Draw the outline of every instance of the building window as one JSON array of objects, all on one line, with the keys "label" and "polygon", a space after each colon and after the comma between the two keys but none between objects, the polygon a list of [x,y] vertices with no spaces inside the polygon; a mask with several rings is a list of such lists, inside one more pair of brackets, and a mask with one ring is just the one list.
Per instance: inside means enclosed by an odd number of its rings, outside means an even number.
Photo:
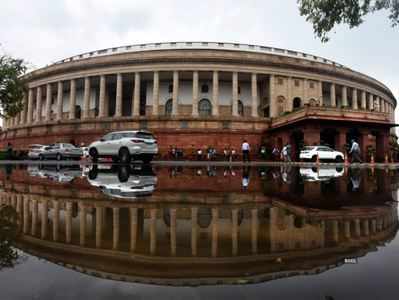
[{"label": "building window", "polygon": [[201,87],[201,93],[208,93],[209,91],[209,86],[207,84],[203,84]]},{"label": "building window", "polygon": [[293,99],[293,107],[294,111],[295,109],[299,109],[301,106],[301,99],[298,97],[297,97]]},{"label": "building window", "polygon": [[165,106],[165,114],[166,116],[170,116],[172,115],[173,103],[172,99],[170,99],[166,101]]},{"label": "building window", "polygon": [[242,87],[238,86],[238,94],[242,93],[241,92],[241,88]]},{"label": "building window", "polygon": [[168,92],[171,93],[173,92],[173,85],[171,84],[169,84],[168,88]]},{"label": "building window", "polygon": [[238,100],[238,113],[240,116],[244,116],[244,106],[241,100]]},{"label": "building window", "polygon": [[297,79],[295,79],[294,82],[295,87],[299,87],[300,85],[300,81]]},{"label": "building window", "polygon": [[314,82],[310,81],[309,84],[309,88],[313,89],[314,87]]},{"label": "building window", "polygon": [[203,99],[199,101],[198,105],[199,115],[203,117],[206,117],[211,116],[212,112],[212,106],[211,102],[207,99]]}]

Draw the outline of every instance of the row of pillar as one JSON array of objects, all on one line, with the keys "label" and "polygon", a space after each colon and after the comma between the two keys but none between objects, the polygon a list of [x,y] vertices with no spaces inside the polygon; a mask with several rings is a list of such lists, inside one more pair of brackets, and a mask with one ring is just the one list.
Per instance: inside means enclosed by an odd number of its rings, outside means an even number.
[{"label": "row of pillar", "polygon": [[[34,116],[34,88],[30,88],[24,98],[24,109],[18,116],[7,121],[6,127],[51,121],[52,83],[47,83],[46,88],[45,111],[44,118],[42,118],[43,85],[36,88],[36,113]],[[387,113],[393,113],[394,106],[381,98],[365,91],[361,91],[361,109],[366,111],[367,107],[371,110]],[[106,75],[99,75],[99,97],[98,118],[108,117],[108,100],[106,96]],[[140,116],[140,99],[141,73],[137,71],[134,75],[134,86],[132,98],[132,117]],[[258,117],[259,98],[258,93],[258,77],[257,73],[251,73],[251,117]],[[219,116],[219,71],[213,71],[212,80],[212,116]],[[232,72],[232,93],[231,112],[233,117],[238,117],[239,85],[239,72]],[[199,71],[193,71],[192,83],[192,117],[198,117],[199,87]],[[122,117],[123,73],[116,73],[116,96],[115,117]],[[275,83],[276,75],[269,75],[269,99],[273,99],[270,103],[270,117],[278,117],[277,98]],[[84,77],[83,119],[90,119],[90,107],[91,77]],[[172,111],[171,115],[176,117],[179,113],[178,108],[179,86],[179,71],[173,71]],[[159,71],[153,71],[153,98],[152,115],[159,115],[159,86],[160,80]],[[75,119],[76,113],[76,85],[78,78],[70,79],[69,108],[68,119]],[[63,119],[63,81],[58,81],[57,86],[57,94],[55,118],[58,122]],[[336,90],[336,84],[330,83],[331,107],[337,107]],[[348,108],[348,87],[341,86],[342,106]],[[352,88],[352,109],[359,110],[358,99],[358,92],[356,88]],[[323,105],[323,93],[322,88],[323,82],[319,81],[317,85],[320,100],[318,104]],[[292,78],[288,76],[288,97],[292,98],[291,92]],[[304,79],[304,96],[306,99],[308,80]]]}]

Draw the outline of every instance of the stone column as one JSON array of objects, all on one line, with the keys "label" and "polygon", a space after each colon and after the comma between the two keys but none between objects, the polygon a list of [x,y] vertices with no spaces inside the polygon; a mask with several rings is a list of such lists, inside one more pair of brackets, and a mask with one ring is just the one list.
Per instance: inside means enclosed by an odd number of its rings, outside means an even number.
[{"label": "stone column", "polygon": [[217,71],[213,71],[213,75],[212,92],[212,100],[213,104],[212,113],[213,116],[219,116],[219,72]]},{"label": "stone column", "polygon": [[191,209],[191,227],[192,225],[191,232],[191,244],[192,256],[197,256],[197,251],[198,231],[198,208],[194,207],[192,208]]},{"label": "stone column", "polygon": [[364,110],[366,110],[367,106],[366,92],[364,90],[362,91],[361,92],[361,108]]},{"label": "stone column", "polygon": [[308,79],[305,78],[303,84],[303,93],[304,97],[303,102],[304,104],[308,104],[309,103],[308,90],[309,86]]},{"label": "stone column", "polygon": [[21,125],[25,125],[26,123],[26,119],[28,104],[28,98],[26,92],[24,92],[23,97],[23,109],[21,113],[20,124]]},{"label": "stone column", "polygon": [[137,214],[137,208],[130,208],[130,250],[131,252],[135,252],[136,248],[137,238],[137,227],[138,223]]},{"label": "stone column", "polygon": [[106,79],[105,75],[101,75],[100,78],[100,83],[99,102],[99,118],[106,117]]},{"label": "stone column", "polygon": [[53,241],[57,242],[58,241],[59,227],[60,212],[59,201],[57,200],[53,200]]},{"label": "stone column", "polygon": [[232,209],[232,255],[234,256],[238,255],[238,209]]},{"label": "stone column", "polygon": [[119,240],[120,226],[119,209],[118,207],[114,207],[113,210],[113,250],[118,250],[119,246]]},{"label": "stone column", "polygon": [[80,228],[80,244],[81,246],[85,246],[86,238],[86,208],[84,204],[83,203],[79,203],[79,208]]},{"label": "stone column", "polygon": [[101,248],[102,244],[102,236],[103,218],[103,208],[98,206],[95,207],[96,211],[96,237],[95,241],[96,245],[96,248]]},{"label": "stone column", "polygon": [[32,203],[32,220],[31,235],[35,236],[36,234],[37,225],[38,207],[38,202],[37,200],[33,200]]},{"label": "stone column", "polygon": [[287,77],[287,83],[286,88],[287,100],[285,104],[284,110],[285,112],[288,111],[288,112],[293,111],[292,86],[292,79],[291,77]]},{"label": "stone column", "polygon": [[90,77],[85,77],[84,84],[83,108],[83,119],[86,119],[90,117],[90,110],[91,84]]},{"label": "stone column", "polygon": [[134,81],[134,87],[133,106],[133,110],[132,115],[135,116],[140,116],[140,88],[141,82],[140,73],[136,72],[135,74]]},{"label": "stone column", "polygon": [[356,237],[360,237],[361,236],[360,225],[360,218],[359,220],[358,218],[354,220],[355,235]]},{"label": "stone column", "polygon": [[176,209],[170,209],[170,240],[171,254],[172,256],[176,256],[176,216]]},{"label": "stone column", "polygon": [[374,104],[374,98],[372,94],[370,92],[369,97],[369,107],[370,111],[374,110],[375,109]]},{"label": "stone column", "polygon": [[151,209],[150,212],[150,222],[149,226],[150,236],[150,254],[153,255],[156,253],[156,248],[157,240],[156,229],[157,213],[157,209]]},{"label": "stone column", "polygon": [[198,111],[199,91],[198,93],[199,87],[199,76],[198,71],[194,71],[193,73],[192,90],[192,116],[194,117],[198,116],[199,112]]},{"label": "stone column", "polygon": [[33,90],[31,89],[29,89],[28,94],[28,112],[27,121],[25,121],[29,124],[31,124],[33,119]]},{"label": "stone column", "polygon": [[159,72],[157,71],[155,71],[153,75],[153,105],[152,114],[156,116],[159,114]]},{"label": "stone column", "polygon": [[75,119],[76,111],[76,80],[74,79],[73,78],[70,82],[70,90],[69,109],[69,118],[70,120]]},{"label": "stone column", "polygon": [[35,122],[37,123],[41,122],[42,102],[42,87],[40,86],[38,87],[37,88],[36,105],[36,113]]},{"label": "stone column", "polygon": [[358,89],[354,88],[352,90],[352,108],[355,110],[359,109],[358,108],[358,103],[357,90]]},{"label": "stone column", "polygon": [[336,107],[336,93],[335,84],[333,83],[331,83],[330,87],[330,91],[331,105],[332,107]]},{"label": "stone column", "polygon": [[322,81],[319,81],[318,84],[318,90],[319,100],[320,106],[323,106],[324,104],[323,98],[322,83],[323,85]]},{"label": "stone column", "polygon": [[48,217],[48,201],[46,200],[42,200],[42,204],[41,209],[42,209],[41,214],[41,239],[45,239],[47,236]]},{"label": "stone column", "polygon": [[348,105],[347,92],[347,88],[346,86],[342,86],[342,106],[347,107]]},{"label": "stone column", "polygon": [[218,253],[218,223],[219,213],[218,208],[212,208],[212,257],[217,257]]},{"label": "stone column", "polygon": [[[269,105],[270,117],[275,117],[277,116],[277,112],[276,101],[274,93],[274,87],[275,79],[274,75],[270,75],[269,80]],[[306,99],[303,100],[306,101]],[[305,89],[306,91],[306,88]]]},{"label": "stone column", "polygon": [[339,230],[338,221],[336,220],[332,220],[331,222],[333,237],[333,241],[336,243],[338,243],[339,239]]},{"label": "stone column", "polygon": [[351,221],[346,221],[348,220],[344,221],[344,235],[346,239],[350,239],[351,237],[350,222]]},{"label": "stone column", "polygon": [[255,73],[254,72],[251,76],[251,91],[252,99],[251,112],[251,116],[255,118],[259,117],[258,116],[258,95],[257,78],[257,74]]},{"label": "stone column", "polygon": [[258,208],[257,210],[256,208],[251,210],[251,231],[252,253],[255,254],[258,252],[258,235],[259,225],[258,212]]},{"label": "stone column", "polygon": [[173,74],[173,83],[172,102],[172,115],[174,116],[178,115],[178,105],[179,85],[179,75],[178,71],[174,71]]},{"label": "stone column", "polygon": [[365,236],[369,236],[370,232],[369,227],[369,223],[368,219],[364,219],[362,223],[363,223],[363,231]]},{"label": "stone column", "polygon": [[29,227],[29,202],[30,200],[28,196],[24,196],[23,199],[23,233],[26,234],[28,233]]},{"label": "stone column", "polygon": [[56,120],[58,121],[62,120],[63,116],[63,82],[61,81],[59,81],[57,85],[57,105],[56,116]]},{"label": "stone column", "polygon": [[72,202],[68,201],[67,203],[66,201],[66,208],[65,225],[66,239],[66,243],[71,243],[72,239]]},{"label": "stone column", "polygon": [[46,114],[45,119],[47,122],[51,120],[51,111],[52,93],[52,87],[51,83],[48,83],[46,89],[46,105],[45,112]]},{"label": "stone column", "polygon": [[376,110],[379,112],[381,112],[382,111],[381,106],[381,102],[379,96],[376,96],[376,100],[377,106]]},{"label": "stone column", "polygon": [[123,89],[123,78],[121,73],[118,73],[117,76],[116,95],[115,118],[116,117],[121,117],[122,115],[122,101]]},{"label": "stone column", "polygon": [[233,117],[237,117],[239,116],[238,111],[238,74],[237,72],[233,72],[232,75],[232,115]]}]

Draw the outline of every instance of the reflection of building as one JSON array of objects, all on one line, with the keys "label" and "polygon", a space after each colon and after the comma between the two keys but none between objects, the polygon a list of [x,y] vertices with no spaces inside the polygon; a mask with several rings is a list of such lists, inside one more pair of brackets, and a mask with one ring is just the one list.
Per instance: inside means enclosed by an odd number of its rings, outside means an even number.
[{"label": "reflection of building", "polygon": [[[362,256],[395,235],[397,228],[397,212],[396,203],[382,203],[365,206],[355,205],[333,209],[309,209],[305,206],[296,205],[277,197],[259,196],[228,202],[216,192],[208,192],[208,198],[203,198],[201,193],[191,195],[192,199],[200,196],[199,201],[182,202],[180,197],[169,199],[174,194],[167,191],[159,191],[151,201],[134,202],[124,201],[107,201],[99,190],[74,190],[67,184],[50,195],[43,190],[27,184],[9,182],[4,185],[5,191],[0,193],[0,202],[13,205],[20,216],[20,226],[23,233],[18,243],[19,248],[38,256],[81,272],[112,279],[174,285],[187,285],[255,282],[302,274],[318,273],[344,263],[345,259]],[[183,188],[173,193],[184,194]],[[239,198],[242,194],[235,193],[234,197]]]},{"label": "reflection of building", "polygon": [[357,137],[363,150],[370,144],[377,146],[378,157],[386,151],[389,128],[393,125],[396,100],[390,90],[377,80],[329,60],[300,52],[261,46],[225,43],[191,42],[173,42],[136,45],[99,50],[71,57],[25,75],[26,91],[23,101],[24,109],[17,117],[4,121],[6,130],[1,135],[1,143],[11,142],[16,146],[22,147],[35,142],[46,143],[74,140],[79,143],[92,141],[110,130],[146,128],[153,130],[159,141],[161,151],[166,151],[171,144],[187,149],[192,147],[215,146],[219,151],[225,146],[238,147],[244,137],[253,145],[260,144],[262,135],[272,137],[276,145],[291,141],[294,151],[303,140],[308,144],[318,143],[322,140],[341,150],[347,139]]}]

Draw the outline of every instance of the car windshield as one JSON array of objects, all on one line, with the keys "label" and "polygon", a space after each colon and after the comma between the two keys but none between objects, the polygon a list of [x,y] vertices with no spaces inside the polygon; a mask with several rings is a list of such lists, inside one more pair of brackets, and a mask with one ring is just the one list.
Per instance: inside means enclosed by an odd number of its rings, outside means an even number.
[{"label": "car windshield", "polygon": [[43,145],[32,145],[28,147],[31,149],[39,149],[43,147]]},{"label": "car windshield", "polygon": [[306,151],[312,150],[316,147],[314,146],[306,146],[302,149]]},{"label": "car windshield", "polygon": [[151,133],[143,132],[137,132],[136,135],[137,138],[148,139],[154,139],[153,135]]},{"label": "car windshield", "polygon": [[75,148],[72,144],[64,143],[66,144],[62,144],[63,146],[63,148]]}]

